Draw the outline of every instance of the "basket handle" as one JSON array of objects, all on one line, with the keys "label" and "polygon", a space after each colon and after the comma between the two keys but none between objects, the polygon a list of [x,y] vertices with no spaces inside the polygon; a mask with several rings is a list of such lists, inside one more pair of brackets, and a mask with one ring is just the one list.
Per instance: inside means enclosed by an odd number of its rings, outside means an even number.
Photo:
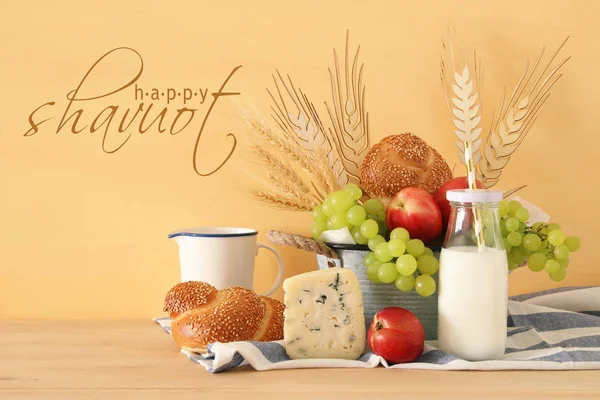
[{"label": "basket handle", "polygon": [[295,234],[291,234],[286,232],[272,230],[267,233],[267,237],[269,241],[275,244],[291,246],[292,247],[316,253],[332,259],[339,259],[339,257],[335,251],[323,243],[310,238]]}]

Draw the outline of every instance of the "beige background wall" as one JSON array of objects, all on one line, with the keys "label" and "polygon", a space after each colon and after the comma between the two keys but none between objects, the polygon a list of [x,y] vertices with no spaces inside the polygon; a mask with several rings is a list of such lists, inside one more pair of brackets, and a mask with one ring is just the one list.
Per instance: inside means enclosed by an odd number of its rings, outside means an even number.
[{"label": "beige background wall", "polygon": [[[505,86],[513,86],[529,58],[533,60],[545,43],[551,51],[570,35],[564,54],[573,56],[527,139],[506,168],[500,185],[504,188],[529,184],[520,195],[545,209],[570,232],[581,235],[585,248],[573,258],[566,280],[559,285],[600,284],[600,271],[594,251],[600,224],[598,174],[600,170],[598,118],[600,99],[600,2],[596,1],[366,1],[255,1],[107,1],[100,3],[66,1],[1,2],[0,34],[0,318],[147,318],[160,315],[163,295],[178,279],[177,245],[165,237],[173,229],[196,225],[237,225],[258,228],[262,235],[271,228],[309,233],[310,215],[272,210],[246,197],[242,191],[252,186],[243,171],[252,169],[235,105],[221,97],[209,119],[198,150],[199,170],[212,170],[226,157],[231,143],[226,133],[235,133],[239,145],[223,168],[207,178],[195,174],[191,158],[201,120],[208,108],[209,98],[186,129],[174,136],[151,129],[143,135],[134,132],[121,150],[109,155],[102,150],[102,131],[71,134],[67,125],[58,135],[55,128],[67,105],[66,94],[75,88],[95,61],[108,51],[123,45],[133,48],[143,57],[144,71],[137,84],[144,88],[201,88],[216,91],[234,67],[244,65],[231,79],[226,89],[243,93],[240,99],[266,113],[270,104],[266,90],[275,69],[290,74],[317,104],[329,99],[328,67],[332,62],[332,46],[343,49],[346,29],[351,29],[351,44],[361,47],[373,139],[408,130],[422,136],[453,164],[458,160],[439,79],[440,41],[452,23],[461,35],[468,36],[480,54],[484,68],[484,117],[488,122]],[[136,75],[135,57],[114,57],[88,78],[81,93],[96,95],[114,89]],[[85,109],[80,122],[88,125],[107,105],[118,105],[118,122],[127,108],[138,109],[132,86],[111,96],[71,107]],[[523,270],[510,277],[512,294],[558,286],[544,275]],[[283,248],[288,276],[316,268],[313,255]],[[276,272],[275,261],[267,254],[260,256],[255,280],[258,290],[268,288]],[[57,104],[40,110],[34,119],[50,118],[34,136],[23,137],[29,128],[28,117],[35,108],[51,100]],[[112,122],[107,145],[113,146],[126,137],[116,133],[117,122]],[[180,98],[168,106],[170,123],[181,104]],[[153,102],[159,111],[166,103],[162,100]]]}]

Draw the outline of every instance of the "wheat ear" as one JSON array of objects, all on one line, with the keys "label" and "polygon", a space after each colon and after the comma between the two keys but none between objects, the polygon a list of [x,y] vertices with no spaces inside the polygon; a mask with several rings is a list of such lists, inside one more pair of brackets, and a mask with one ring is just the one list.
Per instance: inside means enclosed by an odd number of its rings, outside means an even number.
[{"label": "wheat ear", "polygon": [[363,83],[363,64],[359,62],[359,56],[360,46],[357,48],[350,67],[349,31],[346,38],[344,66],[343,72],[340,68],[337,50],[333,49],[334,61],[334,69],[329,69],[330,80],[332,93],[332,101],[331,106],[326,102],[327,110],[333,127],[330,132],[343,165],[348,175],[349,180],[360,185],[361,179],[361,169],[362,163],[370,147],[369,115],[365,108],[365,87]]},{"label": "wheat ear", "polygon": [[266,174],[266,176],[270,182],[274,185],[277,190],[284,193],[288,196],[295,198],[299,198],[304,197],[310,201],[314,201],[314,196],[309,192],[308,188],[303,185],[301,186],[296,185],[288,180],[281,177],[281,175],[268,171]]},{"label": "wheat ear", "polygon": [[333,171],[327,165],[324,151],[321,147],[313,151],[315,158],[311,159],[308,153],[284,135],[283,131],[277,129],[278,134],[263,122],[249,116],[245,114],[244,119],[251,128],[253,133],[264,142],[270,145],[285,158],[293,162],[308,173],[314,179],[309,183],[317,193],[319,198],[323,200],[327,194],[335,191],[338,187],[336,184],[337,180],[333,175]]},{"label": "wheat ear", "polygon": [[254,154],[258,161],[266,167],[272,174],[276,174],[285,178],[289,182],[300,190],[306,192],[309,190],[297,172],[287,164],[281,161],[276,155],[262,147],[254,144],[250,144],[250,150],[252,154]]},{"label": "wheat ear", "polygon": [[[457,55],[451,39],[448,46],[450,68],[446,72],[442,59],[442,80],[445,90],[447,102],[453,116],[453,122],[456,128],[454,132],[458,139],[456,143],[459,150],[459,156],[462,163],[467,166],[468,182],[470,189],[476,189],[476,166],[480,159],[480,150],[482,141],[480,137],[482,130],[479,126],[481,119],[479,101],[479,93],[480,81],[477,74],[478,68],[476,53],[473,51],[473,58],[464,58],[460,52]],[[483,230],[480,209],[474,208],[474,226],[477,237],[477,243],[479,251],[483,250],[484,244]],[[446,84],[445,74],[452,74],[451,92]],[[462,70],[460,74],[456,71],[461,70],[456,56],[462,56]]]},{"label": "wheat ear", "polygon": [[539,110],[550,95],[550,90],[553,86],[563,75],[558,73],[561,68],[570,58],[570,56],[551,69],[551,65],[560,51],[568,41],[568,36],[542,67],[536,80],[534,78],[544,54],[544,47],[530,71],[528,64],[507,101],[505,92],[502,98],[499,111],[491,126],[487,139],[483,147],[483,160],[479,165],[479,177],[487,187],[491,187],[498,183],[504,167],[508,164],[511,157],[523,141],[537,119],[537,114]]},{"label": "wheat ear", "polygon": [[286,138],[293,141],[296,145],[306,152],[311,160],[322,166],[326,166],[320,179],[327,181],[324,187],[331,191],[336,190],[348,183],[348,176],[336,153],[314,106],[300,88],[296,88],[289,74],[285,80],[278,71],[273,77],[275,92],[266,89],[274,103],[271,107],[276,125],[284,133]]},{"label": "wheat ear", "polygon": [[448,44],[442,42],[445,57],[441,60],[441,79],[448,109],[453,118],[453,123],[456,128],[454,132],[458,139],[456,143],[461,163],[467,166],[467,159],[471,158],[473,167],[477,166],[481,158],[481,148],[483,141],[480,137],[483,130],[479,127],[481,120],[480,91],[482,76],[475,51],[471,57],[465,57],[458,46],[450,39]]},{"label": "wheat ear", "polygon": [[251,190],[251,195],[256,199],[262,202],[270,205],[276,208],[287,210],[300,211],[309,211],[313,209],[316,204],[312,203],[300,198],[288,198],[261,191]]},{"label": "wheat ear", "polygon": [[[285,204],[297,203],[297,206],[292,207],[293,210],[298,210],[300,206],[306,210],[311,209],[318,205],[321,199],[311,191],[309,187],[291,166],[280,160],[276,155],[261,147],[250,143],[250,150],[258,160],[266,169],[266,176],[270,185],[275,190],[269,193],[262,191],[262,198],[268,199],[267,203],[274,205],[279,198],[280,208],[284,208]],[[252,195],[259,200],[261,196]]]},{"label": "wheat ear", "polygon": [[318,173],[318,169],[303,150],[291,144],[289,139],[277,135],[263,123],[256,120],[249,120],[249,123],[253,130],[269,144],[273,146],[286,157],[290,159],[300,167],[312,174],[317,175]]}]

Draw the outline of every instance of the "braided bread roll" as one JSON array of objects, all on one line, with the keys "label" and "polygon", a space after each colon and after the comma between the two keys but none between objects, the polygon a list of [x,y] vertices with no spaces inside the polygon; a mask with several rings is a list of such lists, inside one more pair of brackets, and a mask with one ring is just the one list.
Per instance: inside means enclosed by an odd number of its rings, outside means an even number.
[{"label": "braided bread roll", "polygon": [[172,318],[171,329],[172,336],[176,343],[183,349],[194,352],[205,352],[207,344],[215,342],[226,343],[236,341],[259,341],[263,342],[283,339],[283,313],[285,306],[281,302],[264,296],[259,296],[251,290],[239,286],[235,286],[220,290],[206,283],[197,281],[189,281],[180,283],[170,289],[165,298],[164,309]]},{"label": "braided bread roll", "polygon": [[452,178],[452,171],[439,153],[420,138],[410,133],[404,133],[385,137],[372,147],[366,155],[361,168],[361,174],[362,182],[368,193],[375,196],[391,198],[401,190],[407,187],[416,187],[433,194],[446,182]]}]

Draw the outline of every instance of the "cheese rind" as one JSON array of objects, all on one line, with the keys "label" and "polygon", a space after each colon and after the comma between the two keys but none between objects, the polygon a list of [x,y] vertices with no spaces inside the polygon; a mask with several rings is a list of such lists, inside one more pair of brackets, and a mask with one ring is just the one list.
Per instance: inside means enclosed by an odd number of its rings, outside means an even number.
[{"label": "cheese rind", "polygon": [[286,279],[283,284],[285,309],[284,314],[284,339],[286,352],[291,359],[318,358],[358,359],[364,352],[366,341],[364,311],[359,283],[354,271],[337,267],[302,274]]}]

